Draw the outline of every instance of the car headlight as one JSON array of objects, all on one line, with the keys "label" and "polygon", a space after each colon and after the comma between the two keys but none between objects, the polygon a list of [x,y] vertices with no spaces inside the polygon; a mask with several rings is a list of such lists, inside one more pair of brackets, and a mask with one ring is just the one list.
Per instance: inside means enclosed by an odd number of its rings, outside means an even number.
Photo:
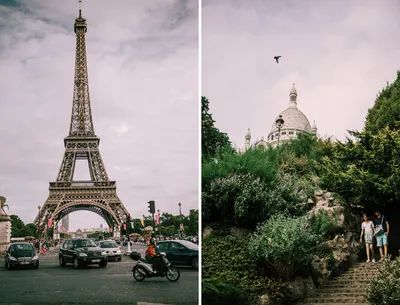
[{"label": "car headlight", "polygon": [[15,261],[17,260],[15,257],[11,256],[10,255],[9,259]]},{"label": "car headlight", "polygon": [[117,248],[116,253],[121,253],[121,251],[122,250],[118,249]]},{"label": "car headlight", "polygon": [[82,257],[87,257],[87,254],[85,253],[79,253],[79,256]]},{"label": "car headlight", "polygon": [[32,256],[32,260],[38,260],[38,256],[36,254],[33,258]]},{"label": "car headlight", "polygon": [[102,256],[106,256],[107,252],[106,254],[106,251],[103,251],[101,254]]}]

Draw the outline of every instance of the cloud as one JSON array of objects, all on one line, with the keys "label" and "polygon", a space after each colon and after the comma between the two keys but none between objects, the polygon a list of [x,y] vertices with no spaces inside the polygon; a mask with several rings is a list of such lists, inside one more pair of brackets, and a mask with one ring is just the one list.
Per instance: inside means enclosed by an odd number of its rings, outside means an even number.
[{"label": "cloud", "polygon": [[[197,122],[198,112],[198,64],[197,1],[162,0],[146,1],[95,1],[85,0],[82,9],[88,25],[86,40],[90,96],[95,132],[100,138],[100,151],[110,179],[117,181],[117,194],[133,216],[147,215],[147,201],[157,196],[156,207],[163,212],[173,212],[172,206],[179,202],[185,203],[187,210],[198,208],[198,134]],[[56,179],[64,152],[63,139],[68,135],[71,114],[75,57],[75,34],[73,30],[74,21],[78,14],[77,1],[52,1],[27,0],[15,2],[0,2],[0,111],[1,115],[0,124],[0,195],[7,197],[11,213],[16,213],[27,223],[32,221],[37,213],[37,206],[44,203],[48,195],[48,183]],[[71,214],[72,228],[97,227],[102,220],[93,213],[78,212]],[[165,194],[165,189],[173,189],[175,194]]]},{"label": "cloud", "polygon": [[[251,127],[252,139],[266,137],[277,115],[287,107],[292,83],[296,83],[298,94],[298,106],[311,122],[315,119],[320,136],[331,135],[343,140],[349,129],[362,129],[367,111],[373,105],[377,93],[385,86],[387,81],[393,81],[399,68],[398,57],[400,50],[400,41],[395,38],[400,21],[397,17],[400,12],[400,4],[391,0],[375,1],[352,1],[348,2],[311,0],[301,1],[224,0],[220,1],[204,1],[202,16],[203,18],[202,94],[209,98],[211,111],[218,127],[229,135],[238,146],[243,146],[247,128]],[[275,63],[273,56],[282,55],[279,65]]]}]

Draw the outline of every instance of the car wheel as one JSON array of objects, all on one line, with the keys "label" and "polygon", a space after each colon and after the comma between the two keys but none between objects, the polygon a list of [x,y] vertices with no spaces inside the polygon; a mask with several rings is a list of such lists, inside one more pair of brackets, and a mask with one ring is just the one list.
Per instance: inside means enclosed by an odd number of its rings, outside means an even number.
[{"label": "car wheel", "polygon": [[6,265],[8,266],[6,266],[9,271],[10,269],[11,271],[12,267],[8,261]]},{"label": "car wheel", "polygon": [[65,263],[63,256],[60,255],[59,258],[59,265],[62,266],[62,267],[66,265],[66,261]]},{"label": "car wheel", "polygon": [[36,265],[34,265],[34,269],[38,269],[39,267],[39,263],[38,261]]},{"label": "car wheel", "polygon": [[73,261],[73,265],[75,269],[81,268],[82,265],[76,256],[75,258],[74,256]]},{"label": "car wheel", "polygon": [[103,268],[107,266],[108,262],[109,261],[106,260],[102,261],[100,264],[99,262],[99,266]]},{"label": "car wheel", "polygon": [[117,261],[121,261],[122,259],[120,256],[117,260]]},{"label": "car wheel", "polygon": [[194,269],[198,269],[198,258],[197,257],[193,259],[191,265]]}]

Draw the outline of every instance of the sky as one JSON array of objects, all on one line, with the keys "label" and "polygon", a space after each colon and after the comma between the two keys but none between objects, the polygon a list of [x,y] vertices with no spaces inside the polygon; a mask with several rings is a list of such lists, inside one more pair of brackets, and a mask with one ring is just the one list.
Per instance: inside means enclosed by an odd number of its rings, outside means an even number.
[{"label": "sky", "polygon": [[[90,95],[95,134],[100,138],[100,150],[109,178],[117,183],[117,194],[132,216],[138,218],[148,214],[147,202],[155,199],[156,209],[177,215],[179,211],[178,203],[182,202],[182,213],[188,215],[190,209],[198,209],[198,153],[199,149],[198,64],[198,3],[194,0],[154,0],[150,1],[130,0],[101,1],[83,0],[82,15],[87,21],[88,28],[86,41]],[[10,209],[7,213],[17,215],[26,223],[32,223],[38,212],[38,206],[43,205],[48,195],[49,182],[56,180],[64,152],[63,138],[68,136],[72,105],[75,52],[75,36],[73,25],[79,9],[77,0],[51,1],[38,0],[8,1],[0,0],[0,195],[5,196]],[[97,228],[106,223],[99,215],[90,212],[78,211],[70,214],[70,232],[79,228]],[[89,178],[87,166],[78,162],[74,180],[85,180]]]},{"label": "sky", "polygon": [[[209,99],[211,112],[217,128],[226,133],[237,147],[243,147],[247,130],[251,128],[252,142],[267,136],[275,119],[289,105],[289,93],[294,82],[298,93],[297,106],[308,118],[311,124],[315,120],[320,138],[330,137],[344,141],[348,130],[361,130],[364,126],[367,110],[374,105],[377,93],[388,83],[393,82],[400,67],[400,41],[397,34],[400,28],[400,2],[391,0],[346,0],[332,1],[310,0],[295,1],[243,0],[203,0],[202,13],[202,94]],[[278,64],[274,61],[274,56],[282,56]]]}]

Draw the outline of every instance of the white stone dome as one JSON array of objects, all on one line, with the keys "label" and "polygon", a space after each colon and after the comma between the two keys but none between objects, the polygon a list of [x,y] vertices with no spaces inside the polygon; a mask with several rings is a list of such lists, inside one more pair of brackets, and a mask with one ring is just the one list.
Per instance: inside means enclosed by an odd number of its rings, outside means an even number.
[{"label": "white stone dome", "polygon": [[293,87],[290,92],[290,102],[288,108],[282,111],[276,118],[272,124],[270,133],[268,135],[267,140],[271,145],[275,144],[278,140],[278,129],[276,125],[276,120],[281,116],[284,121],[283,125],[280,129],[280,133],[279,137],[281,141],[289,141],[290,139],[297,138],[298,134],[304,132],[308,132],[310,133],[314,131],[307,117],[298,109],[297,104],[297,91],[293,83]]},{"label": "white stone dome", "polygon": [[[300,130],[311,132],[312,130],[310,123],[306,116],[296,107],[292,107],[288,106],[290,107],[280,113],[281,116],[284,121],[284,124],[281,130],[287,129],[291,129]],[[276,119],[280,116],[278,115],[274,121],[271,128],[271,132],[277,131],[278,129],[276,126]]]}]

